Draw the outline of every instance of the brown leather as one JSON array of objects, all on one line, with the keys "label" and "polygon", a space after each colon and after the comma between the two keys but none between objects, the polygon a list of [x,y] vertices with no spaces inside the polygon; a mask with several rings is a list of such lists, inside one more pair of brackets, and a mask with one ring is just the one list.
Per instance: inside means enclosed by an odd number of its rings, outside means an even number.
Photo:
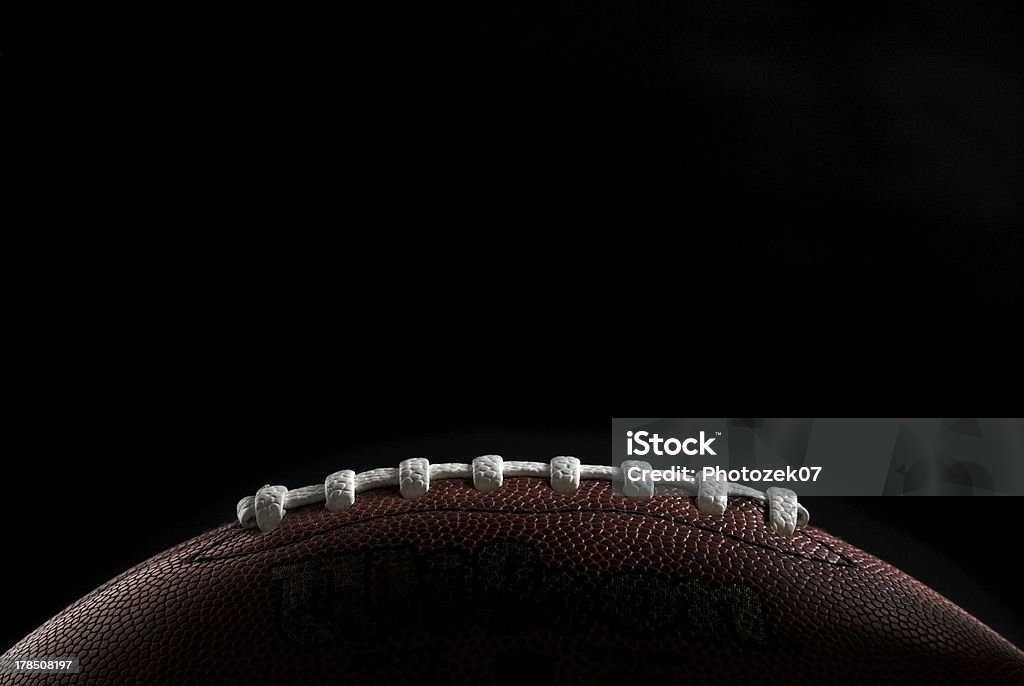
[{"label": "brown leather", "polygon": [[1024,684],[1024,654],[970,615],[891,566],[813,527],[787,539],[767,529],[763,507],[750,500],[733,498],[724,516],[701,515],[690,498],[676,495],[636,501],[613,495],[608,482],[584,481],[574,495],[557,495],[543,479],[513,478],[495,493],[480,493],[464,480],[436,481],[420,500],[403,500],[394,488],[360,494],[351,510],[338,516],[316,506],[288,512],[280,528],[266,535],[232,523],[202,535],[133,568],[53,618],[7,652],[22,657],[78,655],[82,672],[63,676],[0,675],[0,684],[151,684],[510,683],[518,680],[567,684],[678,683],[814,684],[827,683],[928,684],[955,683]]}]

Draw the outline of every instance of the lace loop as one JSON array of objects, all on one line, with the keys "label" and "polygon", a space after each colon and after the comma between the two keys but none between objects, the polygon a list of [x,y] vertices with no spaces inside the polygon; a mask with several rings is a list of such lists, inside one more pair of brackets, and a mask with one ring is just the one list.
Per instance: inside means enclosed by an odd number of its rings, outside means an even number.
[{"label": "lace loop", "polygon": [[[621,468],[624,479],[622,484],[624,496],[639,499],[645,499],[653,497],[655,490],[655,485],[652,475],[652,466],[647,461],[627,460],[622,462]],[[631,470],[640,470],[632,473],[640,475],[639,479],[628,478]]]},{"label": "lace loop", "polygon": [[721,515],[726,511],[729,491],[729,482],[719,481],[713,477],[701,478],[698,486],[697,501],[698,510],[704,514]]},{"label": "lace loop", "polygon": [[325,480],[325,494],[326,508],[333,513],[340,514],[346,510],[354,504],[356,493],[355,489],[356,481],[356,473],[352,470],[342,470],[329,475]]},{"label": "lace loop", "polygon": [[503,458],[498,455],[484,455],[474,459],[472,463],[473,482],[476,489],[482,492],[492,492],[499,489],[503,483]]}]

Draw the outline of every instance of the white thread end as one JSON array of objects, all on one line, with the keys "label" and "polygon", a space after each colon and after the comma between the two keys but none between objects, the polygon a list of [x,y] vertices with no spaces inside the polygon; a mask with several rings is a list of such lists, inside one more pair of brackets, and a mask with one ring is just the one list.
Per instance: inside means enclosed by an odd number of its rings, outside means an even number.
[{"label": "white thread end", "polygon": [[239,501],[236,507],[236,512],[239,523],[245,528],[255,528],[256,524],[255,509],[255,496],[246,496]]}]

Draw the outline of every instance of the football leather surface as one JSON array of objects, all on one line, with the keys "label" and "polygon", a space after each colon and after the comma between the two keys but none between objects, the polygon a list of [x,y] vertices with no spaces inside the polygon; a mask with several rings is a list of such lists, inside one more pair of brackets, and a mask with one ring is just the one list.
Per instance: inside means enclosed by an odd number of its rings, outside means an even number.
[{"label": "football leather surface", "polygon": [[690,496],[675,494],[640,500],[616,495],[607,481],[583,481],[574,493],[560,494],[541,478],[509,478],[497,491],[480,492],[466,478],[437,481],[418,499],[403,499],[394,487],[365,492],[341,515],[315,505],[288,511],[278,528],[266,533],[232,523],[200,535],[129,570],[61,612],[8,651],[7,656],[78,656],[80,673],[60,675],[0,674],[0,686],[47,684],[359,684],[366,683],[693,684],[1024,684],[1024,654],[968,613],[890,565],[810,525],[786,538],[766,525],[765,505],[749,498],[731,498],[724,514],[701,514]]}]

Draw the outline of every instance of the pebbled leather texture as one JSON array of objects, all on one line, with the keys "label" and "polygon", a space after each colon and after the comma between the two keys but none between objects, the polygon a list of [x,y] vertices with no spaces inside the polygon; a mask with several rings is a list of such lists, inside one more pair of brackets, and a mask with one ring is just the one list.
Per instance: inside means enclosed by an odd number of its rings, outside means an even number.
[{"label": "pebbled leather texture", "polygon": [[317,505],[289,511],[278,529],[266,534],[231,524],[196,537],[129,570],[60,613],[6,653],[26,657],[78,655],[82,671],[74,676],[0,674],[0,684],[156,684],[509,683],[606,684],[636,683],[879,684],[1024,684],[1024,654],[970,615],[895,568],[813,527],[798,529],[792,538],[773,533],[761,504],[734,497],[723,515],[701,515],[693,499],[677,494],[642,501],[613,495],[609,482],[583,481],[574,493],[557,494],[545,478],[509,478],[494,492],[477,491],[470,480],[437,481],[419,499],[403,499],[395,488],[368,491],[341,515]]}]

